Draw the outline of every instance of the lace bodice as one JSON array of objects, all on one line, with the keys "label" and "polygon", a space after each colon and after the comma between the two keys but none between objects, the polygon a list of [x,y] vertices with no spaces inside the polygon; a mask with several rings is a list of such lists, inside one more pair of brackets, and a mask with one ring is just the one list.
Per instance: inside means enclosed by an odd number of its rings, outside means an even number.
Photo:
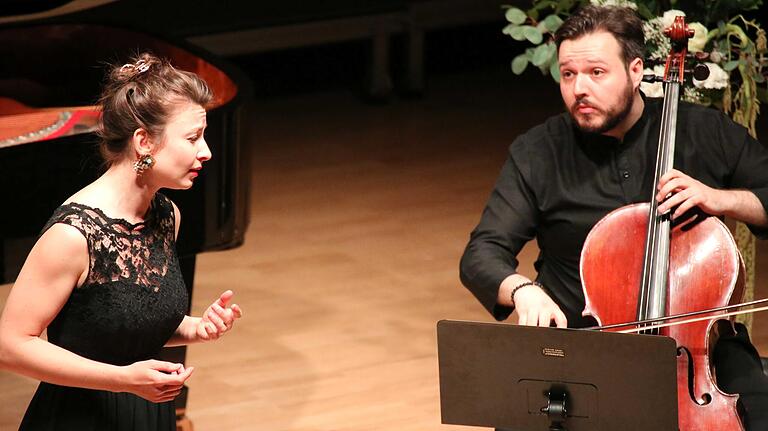
[{"label": "lace bodice", "polygon": [[132,224],[122,219],[110,218],[99,209],[76,203],[65,204],[55,210],[42,232],[57,223],[69,224],[79,230],[87,240],[89,256],[89,271],[83,286],[74,288],[69,299],[48,328],[48,337],[51,342],[81,355],[95,360],[121,365],[153,357],[171,336],[182,320],[188,308],[188,296],[179,268],[175,248],[173,207],[169,199],[158,192],[143,223]]}]

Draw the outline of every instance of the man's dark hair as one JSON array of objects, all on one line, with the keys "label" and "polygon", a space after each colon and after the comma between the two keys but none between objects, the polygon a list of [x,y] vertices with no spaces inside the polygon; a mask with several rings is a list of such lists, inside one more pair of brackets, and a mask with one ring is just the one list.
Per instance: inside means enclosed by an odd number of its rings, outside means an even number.
[{"label": "man's dark hair", "polygon": [[585,35],[600,31],[610,32],[616,39],[621,47],[623,59],[627,66],[635,58],[644,58],[644,42],[643,21],[633,9],[627,7],[586,5],[578,9],[574,14],[567,18],[555,33],[555,42],[558,49],[563,41],[577,39]]}]

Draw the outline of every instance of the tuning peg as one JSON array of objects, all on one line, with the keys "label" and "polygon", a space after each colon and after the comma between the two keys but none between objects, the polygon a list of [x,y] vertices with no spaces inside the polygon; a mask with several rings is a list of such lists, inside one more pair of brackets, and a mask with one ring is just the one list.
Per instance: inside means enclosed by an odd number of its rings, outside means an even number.
[{"label": "tuning peg", "polygon": [[704,64],[698,64],[694,66],[693,73],[694,78],[699,81],[703,81],[707,79],[710,75],[710,71],[708,67]]},{"label": "tuning peg", "polygon": [[710,53],[701,51],[696,51],[698,52],[687,52],[686,57],[688,59],[692,59],[700,62],[703,61],[708,61],[710,58]]},{"label": "tuning peg", "polygon": [[657,82],[662,82],[663,78],[654,74],[644,74],[642,80],[644,82],[652,83]]}]

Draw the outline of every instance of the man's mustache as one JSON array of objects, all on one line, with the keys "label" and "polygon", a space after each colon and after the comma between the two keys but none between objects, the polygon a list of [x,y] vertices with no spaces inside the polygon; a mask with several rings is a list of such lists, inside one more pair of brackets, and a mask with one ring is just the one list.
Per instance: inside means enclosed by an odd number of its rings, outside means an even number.
[{"label": "man's mustache", "polygon": [[571,106],[571,111],[575,111],[579,108],[584,107],[588,107],[596,110],[600,110],[596,106],[592,104],[588,101],[582,99],[580,100],[576,100]]}]

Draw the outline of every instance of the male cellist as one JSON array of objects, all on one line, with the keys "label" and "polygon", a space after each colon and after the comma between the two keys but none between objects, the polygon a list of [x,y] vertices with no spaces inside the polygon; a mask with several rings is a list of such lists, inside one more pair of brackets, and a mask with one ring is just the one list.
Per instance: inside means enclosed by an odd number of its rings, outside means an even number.
[{"label": "male cellist", "polygon": [[[567,112],[552,117],[517,138],[509,147],[509,155],[460,262],[461,280],[495,318],[503,321],[516,308],[521,325],[584,327],[595,323],[581,316],[585,304],[579,273],[579,259],[583,243],[592,226],[610,211],[631,203],[647,201],[651,195],[662,100],[647,98],[638,90],[643,76],[644,33],[642,20],[630,8],[586,6],[567,19],[555,34],[561,78],[560,89]],[[673,220],[694,207],[714,216],[727,216],[746,223],[757,236],[768,237],[768,150],[721,112],[681,102],[679,107],[675,169],[662,177],[657,195],[660,212],[671,211]],[[719,387],[727,392],[740,394],[739,403],[743,422],[748,430],[768,430],[768,383],[758,355],[742,325],[737,325],[738,334],[721,339],[713,353]],[[517,273],[517,253],[535,236],[541,253],[536,261],[537,280],[531,280]]]}]

